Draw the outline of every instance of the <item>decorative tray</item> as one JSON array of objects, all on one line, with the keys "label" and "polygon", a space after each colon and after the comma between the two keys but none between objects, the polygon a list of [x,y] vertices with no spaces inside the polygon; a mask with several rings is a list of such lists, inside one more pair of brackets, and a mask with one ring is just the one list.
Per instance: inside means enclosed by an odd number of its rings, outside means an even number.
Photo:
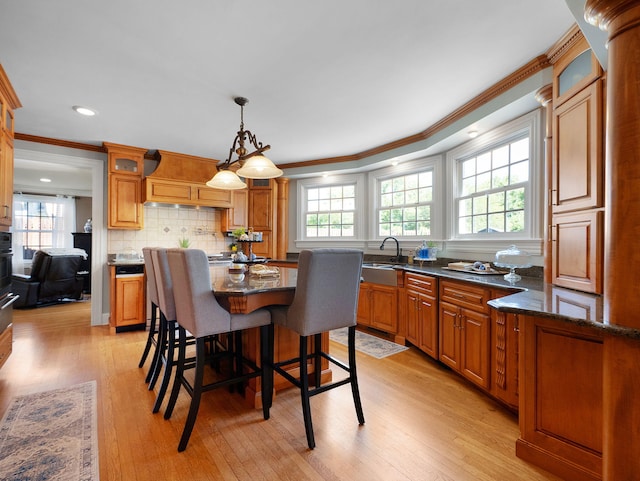
[{"label": "decorative tray", "polygon": [[267,277],[280,277],[280,269],[276,266],[256,265],[252,265],[249,269],[249,275],[262,278]]}]

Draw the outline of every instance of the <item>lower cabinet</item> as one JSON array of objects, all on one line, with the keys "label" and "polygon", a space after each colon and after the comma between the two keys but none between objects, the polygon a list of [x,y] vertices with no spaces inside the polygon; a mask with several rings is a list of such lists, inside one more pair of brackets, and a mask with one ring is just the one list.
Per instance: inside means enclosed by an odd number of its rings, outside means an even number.
[{"label": "lower cabinet", "polygon": [[[529,316],[520,316],[520,362],[522,377],[520,384],[520,409],[519,413],[520,437],[516,444],[516,453],[518,457],[537,465],[567,480],[602,480],[603,465],[602,460],[603,446],[604,340],[602,334],[597,330],[568,323]],[[634,423],[630,417],[627,422]]]},{"label": "lower cabinet", "polygon": [[357,314],[357,320],[358,324],[377,329],[396,335],[398,331],[398,291],[397,287],[363,282],[360,286],[359,300]]},{"label": "lower cabinet", "polygon": [[490,290],[462,283],[446,280],[440,282],[439,325],[439,355],[440,361],[447,365],[475,384],[490,391],[490,322],[489,309],[487,302],[491,296]]},{"label": "lower cabinet", "polygon": [[115,266],[110,266],[111,282],[111,303],[110,324],[117,332],[134,328],[144,328],[146,324],[145,274],[135,274],[117,275]]},{"label": "lower cabinet", "polygon": [[433,277],[407,273],[405,277],[404,311],[406,319],[406,339],[424,352],[436,359],[438,358],[438,315],[437,292],[437,280]]}]

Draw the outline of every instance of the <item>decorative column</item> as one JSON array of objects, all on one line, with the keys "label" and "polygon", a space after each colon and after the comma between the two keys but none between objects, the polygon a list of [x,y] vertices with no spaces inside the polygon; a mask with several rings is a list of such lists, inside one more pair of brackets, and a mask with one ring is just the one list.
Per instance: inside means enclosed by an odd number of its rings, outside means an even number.
[{"label": "decorative column", "polygon": [[[640,297],[635,277],[640,269],[640,3],[636,0],[588,0],[585,9],[585,16],[591,24],[597,25],[608,33],[606,177],[605,252],[605,320],[611,323],[640,329]],[[610,334],[605,338],[603,376],[603,480],[608,481],[636,480],[640,471],[638,452],[640,445],[640,341]]]},{"label": "decorative column", "polygon": [[[539,89],[536,93],[536,99],[545,109],[545,149],[544,172],[545,178],[549,183],[552,178],[552,155],[553,150],[552,141],[553,119],[552,93],[553,89],[551,83]],[[552,216],[548,185],[545,185],[544,208],[544,281],[547,283],[552,283],[552,251],[553,251],[550,232]]]},{"label": "decorative column", "polygon": [[288,238],[288,219],[289,179],[287,178],[280,177],[275,179],[277,186],[277,221],[275,229],[276,230],[275,235],[277,248],[276,249],[276,259],[286,260],[287,256]]},{"label": "decorative column", "polygon": [[606,174],[605,255],[605,320],[612,323],[640,329],[640,297],[635,277],[640,270],[640,63],[640,5],[637,0],[588,0],[585,9],[585,16],[590,22],[609,32],[607,80],[607,102]]}]

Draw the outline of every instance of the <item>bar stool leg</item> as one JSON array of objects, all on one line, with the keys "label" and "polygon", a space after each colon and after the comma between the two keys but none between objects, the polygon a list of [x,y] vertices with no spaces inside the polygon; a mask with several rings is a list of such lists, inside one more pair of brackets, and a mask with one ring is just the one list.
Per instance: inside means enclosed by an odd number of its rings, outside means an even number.
[{"label": "bar stool leg", "polygon": [[322,338],[321,334],[316,334],[313,336],[314,340],[314,354],[313,358],[314,374],[315,387],[319,388],[321,384],[321,373],[322,369],[321,365],[322,355],[321,357],[322,347]]},{"label": "bar stool leg", "polygon": [[174,356],[176,344],[175,333],[177,328],[175,321],[165,321],[166,330],[165,337],[166,338],[168,334],[168,340],[166,340],[165,369],[161,383],[152,412],[157,413],[160,409],[170,382],[174,364],[175,366]]},{"label": "bar stool leg", "polygon": [[[149,333],[144,350],[138,365],[139,368],[142,368],[149,354],[151,347],[154,343],[154,336],[158,335],[157,326],[157,317],[156,319],[157,311],[157,306],[153,303],[151,303],[151,317],[150,322]],[[149,371],[147,374],[145,381],[147,384],[150,380],[152,375],[152,371],[155,363],[155,357],[157,352],[157,348],[154,354]],[[156,347],[157,345],[157,339],[156,341]]]},{"label": "bar stool leg", "polygon": [[308,347],[307,340],[307,336],[300,336],[300,382],[302,406],[306,435],[309,448],[314,450],[315,446],[315,443],[311,416],[310,403],[309,389],[308,366],[307,361],[308,357],[307,352]]},{"label": "bar stool leg", "polygon": [[163,313],[160,311],[160,316],[158,330],[159,330],[158,335],[156,349],[153,360],[152,372],[150,372],[151,376],[149,382],[149,390],[153,390],[162,370],[163,355],[165,355],[165,351],[167,347],[167,324]]},{"label": "bar stool leg", "polygon": [[[170,419],[178,397],[184,374],[186,359],[186,332],[183,327],[178,327],[178,358],[176,366],[176,372],[171,393],[164,415],[164,419]],[[175,329],[173,335],[175,338]]]},{"label": "bar stool leg", "polygon": [[204,371],[206,360],[206,353],[205,338],[196,338],[196,361],[192,397],[189,411],[185,425],[178,448],[179,452],[185,451],[196,420],[202,394]]},{"label": "bar stool leg", "polygon": [[349,365],[351,384],[352,392],[358,420],[360,425],[363,425],[365,422],[359,391],[357,378],[356,361],[355,334],[356,330],[355,326],[350,326],[348,329],[348,349]]},{"label": "bar stool leg", "polygon": [[262,377],[261,392],[263,411],[263,416],[265,420],[270,419],[270,408],[272,407],[273,397],[274,373],[273,365],[274,361],[274,325],[270,324],[261,327],[261,361]]}]

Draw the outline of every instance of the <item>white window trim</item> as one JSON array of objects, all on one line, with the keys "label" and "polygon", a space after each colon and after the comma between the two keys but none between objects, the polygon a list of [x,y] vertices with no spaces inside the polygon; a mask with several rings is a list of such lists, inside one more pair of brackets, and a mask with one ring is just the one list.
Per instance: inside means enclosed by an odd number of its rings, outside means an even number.
[{"label": "white window trim", "polygon": [[[452,257],[473,254],[477,255],[494,253],[513,243],[534,255],[543,255],[542,239],[543,207],[544,156],[543,139],[541,134],[542,122],[540,108],[503,125],[446,153],[446,173],[447,177],[446,216],[447,254]],[[456,236],[457,221],[455,205],[457,186],[456,161],[505,142],[522,134],[528,130],[530,138],[530,178],[526,201],[528,206],[526,217],[527,230],[523,233],[503,234],[491,234]]]},{"label": "white window trim", "polygon": [[[295,246],[300,249],[325,247],[329,244],[334,247],[340,247],[363,248],[365,244],[363,237],[366,231],[367,211],[363,204],[366,197],[365,188],[365,174],[352,174],[348,175],[333,175],[326,177],[319,177],[297,180],[297,228]],[[345,184],[355,184],[355,213],[354,236],[349,238],[326,237],[306,238],[305,219],[306,207],[305,193],[307,189]]]},{"label": "white window trim", "polygon": [[438,242],[443,239],[443,204],[445,180],[442,167],[443,155],[435,155],[402,163],[369,172],[368,179],[368,203],[367,216],[370,220],[368,233],[370,241],[367,247],[371,249],[378,249],[383,237],[378,234],[378,220],[377,215],[379,207],[379,185],[380,181],[429,169],[433,170],[433,193],[431,227],[431,236],[424,238],[420,236],[397,236],[402,248],[415,248],[423,239]]}]

